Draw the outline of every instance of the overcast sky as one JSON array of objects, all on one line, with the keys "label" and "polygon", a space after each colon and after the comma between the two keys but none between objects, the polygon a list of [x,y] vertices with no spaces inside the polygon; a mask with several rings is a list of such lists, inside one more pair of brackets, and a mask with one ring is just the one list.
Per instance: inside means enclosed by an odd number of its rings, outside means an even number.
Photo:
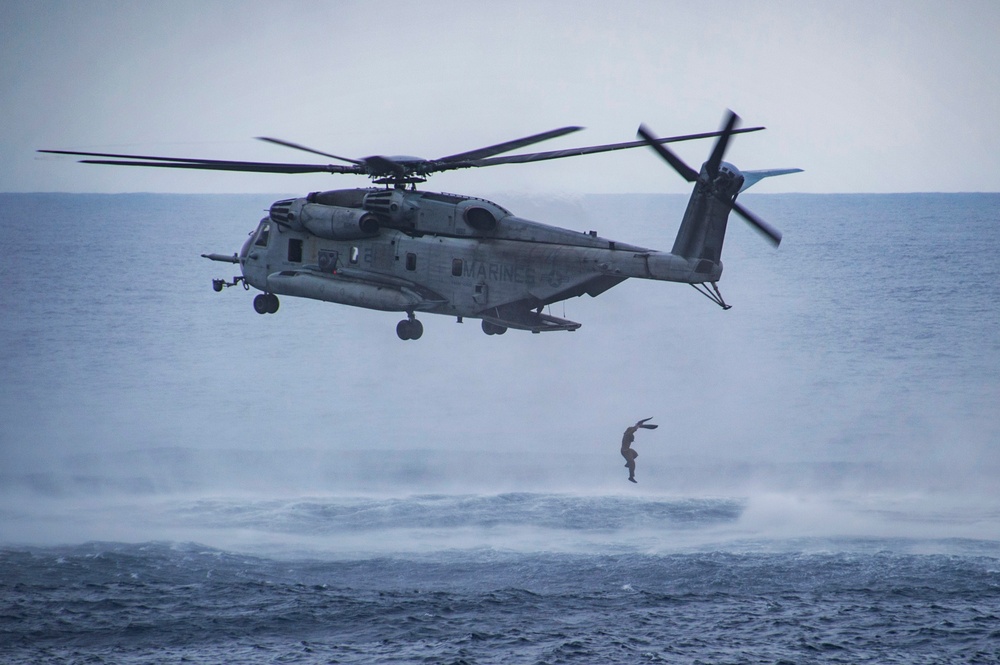
[{"label": "overcast sky", "polygon": [[[728,107],[767,131],[736,138],[727,158],[742,168],[802,167],[807,172],[763,182],[755,192],[1000,191],[1000,4],[992,0],[949,3],[908,1],[768,2],[319,2],[175,0],[164,2],[5,0],[0,3],[0,191],[295,192],[366,185],[365,178],[184,172],[81,165],[71,159],[36,155],[38,147],[212,158],[322,163],[328,160],[253,140],[256,135],[276,136],[340,155],[404,154],[436,158],[565,125],[584,125],[585,130],[538,146],[538,150],[632,140],[641,121],[661,135],[715,130]],[[501,192],[684,192],[688,186],[646,149],[521,166],[512,165],[438,175],[427,187],[470,194]],[[696,169],[712,149],[709,142],[677,148]]]}]

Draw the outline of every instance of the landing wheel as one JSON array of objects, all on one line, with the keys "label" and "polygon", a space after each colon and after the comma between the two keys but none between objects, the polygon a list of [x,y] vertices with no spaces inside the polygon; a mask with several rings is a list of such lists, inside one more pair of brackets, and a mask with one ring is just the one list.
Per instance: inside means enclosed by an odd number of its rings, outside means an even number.
[{"label": "landing wheel", "polygon": [[483,332],[489,335],[501,335],[508,331],[506,327],[495,324],[485,320],[482,320],[482,326]]},{"label": "landing wheel", "polygon": [[280,303],[278,297],[273,294],[262,294],[257,295],[254,299],[253,304],[255,311],[260,314],[273,314],[278,311]]},{"label": "landing wheel", "polygon": [[423,327],[421,322],[416,319],[404,319],[398,323],[396,328],[397,336],[402,340],[415,340],[420,338],[423,333]]}]

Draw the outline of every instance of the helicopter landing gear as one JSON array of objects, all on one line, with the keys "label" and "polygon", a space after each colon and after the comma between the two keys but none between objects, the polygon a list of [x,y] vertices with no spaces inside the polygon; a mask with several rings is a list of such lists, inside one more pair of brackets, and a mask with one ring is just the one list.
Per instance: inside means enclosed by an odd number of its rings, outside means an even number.
[{"label": "helicopter landing gear", "polygon": [[485,320],[482,320],[482,329],[485,334],[490,335],[501,335],[505,333],[508,329],[506,327],[495,324]]},{"label": "helicopter landing gear", "polygon": [[412,312],[408,312],[408,318],[400,321],[397,325],[396,329],[397,335],[401,340],[417,340],[423,335],[423,327],[421,322],[415,318]]},{"label": "helicopter landing gear", "polygon": [[691,286],[717,304],[724,310],[729,310],[732,306],[727,304],[724,300],[718,288],[717,283],[713,282],[711,284],[711,291],[705,283],[696,284],[692,283]]},{"label": "helicopter landing gear", "polygon": [[259,314],[273,314],[278,311],[280,303],[278,298],[276,295],[268,293],[263,293],[258,295],[254,298],[253,305],[255,311]]}]

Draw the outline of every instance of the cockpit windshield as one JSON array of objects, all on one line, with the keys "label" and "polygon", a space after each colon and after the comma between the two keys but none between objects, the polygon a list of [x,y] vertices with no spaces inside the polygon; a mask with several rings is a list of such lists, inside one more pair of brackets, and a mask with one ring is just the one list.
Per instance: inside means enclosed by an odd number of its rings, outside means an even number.
[{"label": "cockpit windshield", "polygon": [[270,228],[270,223],[266,221],[261,223],[258,231],[254,245],[260,247],[266,247],[268,243]]}]

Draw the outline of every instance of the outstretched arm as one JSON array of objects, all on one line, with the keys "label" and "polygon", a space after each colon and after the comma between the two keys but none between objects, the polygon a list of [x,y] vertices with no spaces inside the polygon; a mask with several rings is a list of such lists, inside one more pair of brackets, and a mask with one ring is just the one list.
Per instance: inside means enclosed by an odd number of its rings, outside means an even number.
[{"label": "outstretched arm", "polygon": [[644,424],[648,421],[652,419],[652,417],[644,419],[637,422],[634,427],[635,429],[639,428],[652,429],[656,429],[659,425],[651,424]]}]

